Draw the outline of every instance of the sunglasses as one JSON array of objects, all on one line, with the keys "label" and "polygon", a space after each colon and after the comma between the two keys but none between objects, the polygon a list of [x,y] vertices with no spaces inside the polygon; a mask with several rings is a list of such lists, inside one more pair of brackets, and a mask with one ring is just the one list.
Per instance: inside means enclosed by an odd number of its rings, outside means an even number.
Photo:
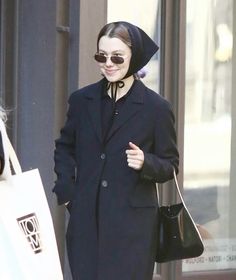
[{"label": "sunglasses", "polygon": [[[108,57],[109,59],[109,56],[106,56],[103,54],[96,53],[94,56],[95,60],[100,63],[106,63]],[[120,64],[124,63],[124,58],[120,56],[110,56],[110,60],[115,64]]]}]

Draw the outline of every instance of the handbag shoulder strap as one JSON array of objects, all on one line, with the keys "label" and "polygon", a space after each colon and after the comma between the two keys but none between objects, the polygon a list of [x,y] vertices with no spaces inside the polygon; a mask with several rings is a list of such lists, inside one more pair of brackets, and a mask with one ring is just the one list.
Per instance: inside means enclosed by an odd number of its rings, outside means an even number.
[{"label": "handbag shoulder strap", "polygon": [[[181,194],[177,178],[176,172],[174,168],[173,169],[173,176],[176,188],[181,201],[185,207],[186,207],[182,194]],[[158,201],[160,201],[160,197],[158,187],[158,183],[156,187],[157,191],[157,195]]]},{"label": "handbag shoulder strap", "polygon": [[10,163],[11,162],[13,170],[14,170],[15,174],[19,174],[23,172],[22,171],[19,161],[12,145],[7,134],[4,122],[0,118],[0,131],[2,136],[2,140],[4,155],[4,159],[5,163],[3,172],[4,173],[0,176],[5,179],[9,178],[12,174]]},{"label": "handbag shoulder strap", "polygon": [[173,170],[175,184],[178,194],[181,200],[181,201],[185,207],[186,207],[182,194],[181,194],[178,182],[176,172],[174,168],[174,172]]}]

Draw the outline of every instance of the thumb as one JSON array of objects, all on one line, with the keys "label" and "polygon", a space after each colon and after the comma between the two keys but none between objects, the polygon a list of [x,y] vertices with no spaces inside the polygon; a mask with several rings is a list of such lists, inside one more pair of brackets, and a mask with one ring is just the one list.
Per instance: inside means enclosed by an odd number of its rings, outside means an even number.
[{"label": "thumb", "polygon": [[129,142],[129,145],[131,149],[135,150],[139,150],[140,148],[138,146],[131,142]]}]

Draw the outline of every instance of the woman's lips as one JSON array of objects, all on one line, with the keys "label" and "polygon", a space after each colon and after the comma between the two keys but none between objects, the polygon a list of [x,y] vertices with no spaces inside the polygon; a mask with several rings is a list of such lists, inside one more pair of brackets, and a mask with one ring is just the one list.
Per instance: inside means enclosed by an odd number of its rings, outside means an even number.
[{"label": "woman's lips", "polygon": [[105,69],[105,73],[108,75],[113,75],[118,71],[114,69],[114,70]]}]

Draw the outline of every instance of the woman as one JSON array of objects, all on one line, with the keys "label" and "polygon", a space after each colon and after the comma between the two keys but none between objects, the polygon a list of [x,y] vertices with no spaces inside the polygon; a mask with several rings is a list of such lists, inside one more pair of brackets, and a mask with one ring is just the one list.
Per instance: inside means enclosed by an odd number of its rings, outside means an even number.
[{"label": "woman", "polygon": [[67,231],[67,248],[73,279],[86,280],[151,280],[155,260],[157,235],[156,230],[158,218],[157,211],[156,182],[164,182],[171,179],[173,175],[173,168],[178,169],[178,152],[176,146],[176,136],[174,126],[174,118],[169,103],[160,96],[148,88],[139,80],[135,78],[138,71],[148,62],[159,48],[143,30],[127,22],[116,22],[105,25],[99,33],[97,41],[97,51],[95,58],[104,78],[98,82],[73,93],[69,99],[69,108],[66,123],[56,144],[55,157],[55,171],[57,175],[57,180],[54,188],[59,204],[66,204],[70,212],[70,218]]}]

